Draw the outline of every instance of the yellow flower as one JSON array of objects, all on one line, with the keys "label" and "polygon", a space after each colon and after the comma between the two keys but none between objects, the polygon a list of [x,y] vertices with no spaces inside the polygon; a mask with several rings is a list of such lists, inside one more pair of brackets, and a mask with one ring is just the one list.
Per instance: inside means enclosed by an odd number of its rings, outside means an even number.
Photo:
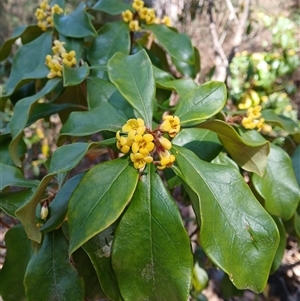
[{"label": "yellow flower", "polygon": [[122,127],[122,131],[129,134],[128,135],[128,136],[133,139],[133,136],[137,134],[140,135],[144,134],[146,128],[144,124],[144,120],[140,118],[136,119],[129,119],[126,124]]},{"label": "yellow flower", "polygon": [[271,126],[267,124],[263,124],[261,129],[262,133],[267,134],[271,132],[272,131],[272,127]]},{"label": "yellow flower", "polygon": [[252,117],[244,117],[242,120],[242,124],[245,129],[253,129],[257,126],[256,125],[253,121]]},{"label": "yellow flower", "polygon": [[151,24],[155,23],[156,17],[154,9],[148,9],[148,13],[146,17],[145,16],[145,20],[148,25]]},{"label": "yellow flower", "polygon": [[47,29],[47,22],[45,21],[38,21],[37,24],[39,28],[40,26],[41,30],[46,31]]},{"label": "yellow flower", "polygon": [[162,24],[164,24],[169,27],[172,26],[172,22],[170,18],[171,17],[169,17],[165,15],[161,21]]},{"label": "yellow flower", "polygon": [[170,154],[167,150],[163,152],[158,153],[161,159],[160,162],[160,166],[157,166],[158,169],[162,170],[166,168],[167,167],[171,167],[173,164],[175,160],[175,156]]},{"label": "yellow flower", "polygon": [[261,111],[262,107],[260,106],[256,106],[254,107],[250,107],[247,111],[247,115],[248,117],[252,117],[254,119],[259,118],[261,115]]},{"label": "yellow flower", "polygon": [[36,15],[37,20],[42,21],[45,17],[46,19],[47,14],[45,13],[43,9],[39,8],[37,8],[35,12],[35,17]]},{"label": "yellow flower", "polygon": [[129,22],[129,27],[131,31],[139,31],[140,29],[138,20],[133,20]]},{"label": "yellow flower", "polygon": [[260,131],[261,131],[263,127],[265,120],[264,118],[259,118],[261,119],[257,120],[254,121],[259,132]]},{"label": "yellow flower", "polygon": [[160,126],[160,130],[163,132],[168,132],[170,137],[175,137],[176,135],[180,130],[180,118],[176,116],[166,115],[164,116],[163,117],[163,122]]},{"label": "yellow flower", "polygon": [[163,147],[165,150],[170,150],[172,148],[172,144],[168,139],[164,137],[162,137],[158,138],[158,139],[160,143]]},{"label": "yellow flower", "polygon": [[57,4],[55,4],[51,9],[52,14],[57,13],[55,14],[59,14],[63,13],[63,9]]},{"label": "yellow flower", "polygon": [[141,169],[145,167],[146,163],[151,163],[153,160],[154,159],[150,156],[144,156],[140,153],[131,153],[130,156],[131,161],[133,162],[135,170],[136,169]]},{"label": "yellow flower", "polygon": [[71,67],[75,65],[76,65],[76,57],[75,59],[76,52],[73,50],[68,53],[66,52],[67,53],[62,53],[61,55],[63,59],[62,62],[64,64]]},{"label": "yellow flower", "polygon": [[118,131],[116,135],[117,139],[117,148],[121,150],[122,153],[128,153],[130,149],[130,145],[131,146],[133,141],[127,137],[121,136],[120,135],[120,131]]},{"label": "yellow flower", "polygon": [[62,46],[66,43],[64,42],[60,42],[59,40],[55,40],[54,43],[54,47],[53,45],[52,50],[54,54],[54,55],[59,54],[65,53],[66,51],[66,49]]},{"label": "yellow flower", "polygon": [[144,1],[138,0],[134,0],[133,4],[132,2],[132,6],[136,11],[140,11],[144,6]]},{"label": "yellow flower", "polygon": [[139,15],[140,19],[145,20],[148,15],[148,8],[145,7],[143,8],[139,11]]},{"label": "yellow flower", "polygon": [[41,9],[46,10],[50,9],[50,4],[49,6],[48,1],[44,0],[46,1],[41,2],[40,7]]},{"label": "yellow flower", "polygon": [[152,142],[154,138],[152,134],[147,134],[143,135],[138,135],[134,136],[134,141],[132,145],[132,152],[135,153],[140,153],[144,156],[146,156],[153,150],[155,146],[153,142]]},{"label": "yellow flower", "polygon": [[131,21],[133,18],[133,13],[129,10],[124,11],[122,13],[123,21],[127,23]]}]

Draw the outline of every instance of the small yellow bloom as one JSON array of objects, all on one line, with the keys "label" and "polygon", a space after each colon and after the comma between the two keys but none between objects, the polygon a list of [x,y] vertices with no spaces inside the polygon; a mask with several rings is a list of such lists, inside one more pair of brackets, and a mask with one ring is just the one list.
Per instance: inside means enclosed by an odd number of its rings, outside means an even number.
[{"label": "small yellow bloom", "polygon": [[66,52],[67,53],[62,53],[61,55],[63,59],[62,62],[64,64],[71,67],[75,65],[76,65],[76,52],[73,50],[68,53]]},{"label": "small yellow bloom", "polygon": [[154,9],[148,9],[148,13],[146,17],[145,18],[146,23],[149,25],[155,23],[156,17]]},{"label": "small yellow bloom", "polygon": [[54,55],[59,54],[65,53],[66,51],[66,49],[62,46],[66,43],[64,42],[60,42],[59,40],[55,40],[54,43],[54,47],[53,45],[52,50],[54,54]]},{"label": "small yellow bloom", "polygon": [[40,8],[44,10],[49,10],[50,8],[50,4],[49,6],[48,1],[43,1],[42,3],[41,1]]},{"label": "small yellow bloom", "polygon": [[134,0],[133,4],[132,2],[132,6],[136,11],[140,11],[144,6],[144,1],[138,0]]},{"label": "small yellow bloom", "polygon": [[261,131],[263,127],[265,120],[264,118],[260,118],[259,120],[255,120],[254,122],[256,125],[258,131]]},{"label": "small yellow bloom", "polygon": [[242,124],[245,129],[253,129],[257,126],[256,125],[253,121],[253,118],[251,117],[244,117],[242,120]]},{"label": "small yellow bloom", "polygon": [[52,14],[57,13],[55,14],[59,14],[63,13],[63,9],[57,4],[55,4],[51,9]]},{"label": "small yellow bloom", "polygon": [[133,18],[133,13],[129,10],[124,11],[122,13],[123,21],[127,23],[131,21]]},{"label": "small yellow bloom", "polygon": [[162,24],[164,24],[169,27],[172,26],[172,22],[170,18],[171,17],[169,17],[165,15],[161,21]]},{"label": "small yellow bloom", "polygon": [[140,28],[138,20],[133,20],[129,22],[129,27],[130,31],[138,31],[142,28]]},{"label": "small yellow bloom", "polygon": [[120,149],[122,153],[128,153],[133,142],[132,140],[127,137],[121,136],[120,137],[120,132],[119,130],[116,134],[117,140],[117,148]]},{"label": "small yellow bloom", "polygon": [[145,20],[148,15],[148,8],[145,7],[143,8],[139,11],[139,15],[140,19]]},{"label": "small yellow bloom", "polygon": [[145,131],[146,127],[145,128],[144,120],[140,118],[136,119],[129,119],[126,124],[122,127],[122,131],[129,134],[128,135],[128,136],[133,139],[133,136],[137,134],[139,135],[143,135]]},{"label": "small yellow bloom", "polygon": [[272,127],[269,125],[264,123],[262,126],[261,131],[262,133],[267,134],[271,132],[272,131]]},{"label": "small yellow bloom", "polygon": [[47,25],[48,25],[46,21],[38,21],[37,24],[39,28],[40,26],[41,30],[46,31],[47,29]]},{"label": "small yellow bloom", "polygon": [[248,117],[252,117],[254,119],[259,118],[261,115],[261,111],[262,107],[260,106],[256,106],[254,107],[250,107],[247,111],[247,115]]},{"label": "small yellow bloom", "polygon": [[132,145],[132,152],[135,153],[140,153],[144,156],[146,156],[153,150],[155,146],[153,142],[152,142],[154,138],[152,134],[147,134],[143,135],[138,135],[134,136],[134,141]]},{"label": "small yellow bloom", "polygon": [[163,147],[165,150],[170,150],[172,147],[172,143],[166,138],[162,136],[163,137],[158,138],[158,139],[160,143]]},{"label": "small yellow bloom", "polygon": [[167,150],[164,152],[160,152],[159,155],[161,159],[160,161],[160,165],[156,167],[161,170],[165,169],[167,167],[171,167],[173,164],[175,160],[175,156],[170,154]]},{"label": "small yellow bloom", "polygon": [[140,169],[144,168],[147,163],[151,163],[153,160],[154,159],[150,156],[144,156],[140,153],[131,153],[130,156],[131,161],[133,162],[135,170],[136,169]]},{"label": "small yellow bloom", "polygon": [[163,122],[160,126],[160,130],[163,132],[168,132],[170,137],[175,137],[176,135],[180,130],[180,118],[176,116],[166,115],[164,116],[163,117]]}]

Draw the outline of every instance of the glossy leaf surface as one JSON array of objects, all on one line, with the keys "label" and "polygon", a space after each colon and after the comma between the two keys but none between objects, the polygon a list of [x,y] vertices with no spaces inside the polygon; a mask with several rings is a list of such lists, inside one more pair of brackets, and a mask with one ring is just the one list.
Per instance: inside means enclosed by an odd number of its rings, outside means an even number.
[{"label": "glossy leaf surface", "polygon": [[162,301],[165,300],[187,300],[189,293],[193,260],[190,248],[189,239],[183,225],[178,209],[173,200],[166,190],[159,176],[156,172],[154,166],[150,165],[145,174],[141,176],[136,190],[128,209],[122,218],[116,230],[112,251],[112,263],[120,288],[121,293],[125,301],[156,300]]},{"label": "glossy leaf surface", "polygon": [[173,57],[179,61],[185,62],[189,64],[194,64],[195,62],[194,50],[191,41],[187,35],[183,33],[178,33],[172,30],[164,25],[152,24],[150,25],[144,25],[145,29],[152,31],[155,37],[165,50]]},{"label": "glossy leaf surface", "polygon": [[93,10],[97,10],[102,11],[109,14],[114,15],[121,14],[123,11],[132,9],[132,6],[120,0],[99,0],[92,8]]},{"label": "glossy leaf surface", "polygon": [[28,239],[23,227],[20,223],[9,230],[5,235],[6,255],[4,264],[0,273],[0,294],[5,301],[27,301],[25,294],[25,289],[23,285],[23,281],[27,265],[33,253],[31,246],[31,241]]},{"label": "glossy leaf surface", "polygon": [[84,80],[89,74],[90,70],[88,65],[86,64],[88,63],[84,63],[84,65],[83,65],[78,68],[72,68],[65,65],[63,67],[63,82],[64,86],[74,86],[79,84],[84,81]]},{"label": "glossy leaf surface", "polygon": [[0,182],[0,190],[2,190],[7,187],[9,186],[28,187],[35,187],[38,185],[38,181],[34,180],[30,180],[26,179],[19,169],[15,167],[1,163],[0,164],[1,177]]},{"label": "glossy leaf surface", "polygon": [[113,82],[124,97],[136,111],[138,116],[136,116],[144,119],[146,126],[151,127],[152,123],[153,108],[155,88],[155,84],[152,66],[150,59],[144,50],[143,50],[133,55],[127,56],[121,53],[117,53],[109,60],[108,67],[109,78]]},{"label": "glossy leaf surface", "polygon": [[82,1],[75,10],[69,14],[64,15],[62,14],[54,14],[53,19],[55,27],[57,31],[67,37],[82,38],[90,36],[96,36],[97,33],[91,22],[89,15],[85,12],[85,5]]},{"label": "glossy leaf surface", "polygon": [[185,148],[189,149],[195,153],[199,158],[205,161],[210,161],[216,157],[222,149],[224,147],[220,143],[217,134],[211,131],[203,129],[195,128],[189,129],[182,129],[175,137],[172,141],[172,143],[180,146],[184,146]]},{"label": "glossy leaf surface", "polygon": [[[45,58],[48,53],[49,55],[51,51],[52,39],[52,33],[49,31],[47,31],[31,42],[27,44],[22,46],[17,52],[13,59],[13,63],[10,75],[6,85],[6,95],[11,95],[17,86],[22,80],[31,79],[45,78],[49,72],[48,68],[45,64]],[[38,55],[36,55],[36,49],[39,49]]]},{"label": "glossy leaf surface", "polygon": [[204,250],[214,263],[227,273],[236,287],[240,289],[250,289],[256,292],[260,292],[264,289],[279,241],[278,231],[275,223],[255,198],[248,186],[237,170],[228,166],[217,165],[200,160],[193,152],[178,146],[173,146],[175,158],[179,168],[174,168],[175,171],[190,188],[198,199],[201,218],[200,241]]},{"label": "glossy leaf surface", "polygon": [[161,87],[172,90],[174,89],[178,94],[180,97],[184,97],[197,87],[197,85],[194,80],[188,78],[184,78],[184,79],[173,80],[164,82],[163,81],[159,81],[158,84],[159,87]]},{"label": "glossy leaf surface", "polygon": [[100,283],[103,290],[109,298],[115,301],[122,301],[123,299],[121,296],[116,278],[113,270],[111,264],[111,246],[113,237],[112,234],[113,229],[110,227],[105,230],[92,238],[83,245],[83,248],[88,255],[95,269]]},{"label": "glossy leaf surface", "polygon": [[84,112],[72,112],[68,120],[63,126],[61,130],[61,135],[80,136],[84,136],[93,134],[100,131],[106,130],[116,132],[122,128],[122,127],[127,121],[126,115],[121,111],[112,106],[110,103],[106,102],[100,106],[90,111]]},{"label": "glossy leaf surface", "polygon": [[253,184],[255,188],[265,201],[265,207],[268,212],[285,220],[291,219],[298,205],[300,198],[300,189],[294,174],[291,160],[286,152],[279,147],[271,144],[269,156],[265,174],[261,177],[255,174],[252,177]]},{"label": "glossy leaf surface", "polygon": [[58,300],[63,301],[70,301],[68,300],[81,301],[84,299],[84,285],[83,280],[79,278],[78,274],[74,267],[70,262],[68,254],[68,242],[60,229],[46,234],[41,248],[38,253],[33,255],[28,264],[26,271],[24,282],[26,290],[27,301],[38,301],[43,300],[54,301]]},{"label": "glossy leaf surface", "polygon": [[57,78],[48,81],[44,87],[36,94],[32,96],[25,98],[21,100],[16,104],[14,109],[14,113],[11,119],[10,126],[11,133],[13,138],[9,147],[9,149],[12,159],[16,165],[20,167],[21,163],[18,154],[18,144],[20,139],[22,135],[23,129],[26,127],[29,117],[31,111],[38,100],[45,95],[55,89],[55,88],[59,83],[61,79]]},{"label": "glossy leaf surface", "polygon": [[267,157],[269,153],[269,143],[266,141],[258,141],[247,139],[247,137],[242,137],[235,131],[233,127],[222,121],[216,120],[212,120],[201,124],[200,127],[208,129],[217,133],[219,139],[226,150],[237,164],[244,169],[248,171],[256,173],[259,175],[263,175],[267,164]]},{"label": "glossy leaf surface", "polygon": [[[127,24],[122,21],[105,24],[100,30],[97,38],[93,42],[87,54],[89,62],[94,66],[106,66],[109,60],[115,53],[119,52],[128,55],[130,51],[130,40],[128,24]],[[103,71],[98,71],[97,73],[103,74]]]},{"label": "glossy leaf surface", "polygon": [[200,123],[208,119],[213,116],[221,110],[224,106],[227,99],[227,95],[226,88],[224,83],[218,82],[209,82],[200,86],[199,86],[186,95],[180,100],[177,108],[174,114],[180,118],[181,124],[182,126],[186,126],[195,125]]},{"label": "glossy leaf surface", "polygon": [[138,173],[133,167],[129,165],[129,161],[125,158],[121,158],[116,160],[111,161],[100,164],[90,169],[81,181],[72,195],[69,202],[68,215],[70,242],[69,252],[72,253],[91,238],[111,225],[120,215],[130,200],[135,189],[138,177]]}]

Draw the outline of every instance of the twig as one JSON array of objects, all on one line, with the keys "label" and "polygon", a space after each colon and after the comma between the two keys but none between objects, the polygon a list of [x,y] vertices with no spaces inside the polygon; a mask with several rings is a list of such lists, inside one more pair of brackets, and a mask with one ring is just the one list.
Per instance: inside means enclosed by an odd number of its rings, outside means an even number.
[{"label": "twig", "polygon": [[6,223],[0,218],[0,224],[1,224],[5,227],[9,229],[12,227]]}]

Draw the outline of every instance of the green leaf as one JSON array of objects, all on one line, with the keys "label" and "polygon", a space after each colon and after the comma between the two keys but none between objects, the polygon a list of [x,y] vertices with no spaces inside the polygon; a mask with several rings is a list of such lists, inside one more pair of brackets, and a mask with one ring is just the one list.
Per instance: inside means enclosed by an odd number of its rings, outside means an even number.
[{"label": "green leaf", "polygon": [[118,90],[115,85],[109,82],[98,77],[87,77],[87,97],[88,103],[90,110],[100,106],[104,102],[108,102],[120,111],[125,114],[127,119],[134,118],[134,113],[132,108],[129,103],[125,100]]},{"label": "green leaf", "polygon": [[29,35],[34,38],[38,36],[43,32],[40,28],[35,25],[27,26],[23,25],[15,28],[13,32],[11,37],[3,43],[0,49],[0,61],[2,61],[8,57],[11,51],[11,49],[15,41],[20,37],[21,37],[23,45],[24,44],[26,44],[24,40],[23,41],[23,36]]},{"label": "green leaf", "polygon": [[123,11],[128,10],[132,10],[132,6],[129,4],[125,3],[120,0],[100,0],[91,8],[94,10],[98,10],[106,13],[112,15],[117,15],[122,13]]},{"label": "green leaf", "polygon": [[68,242],[60,229],[46,234],[41,248],[38,253],[33,255],[28,264],[24,280],[24,283],[26,290],[27,301],[38,301],[43,300],[54,301],[58,300],[63,301],[67,301],[71,300],[76,301],[82,301],[84,298],[84,284],[83,279],[79,278],[78,274],[74,267],[70,262],[67,249],[68,249]]},{"label": "green leaf", "polygon": [[[9,151],[9,145],[11,141],[11,137],[8,137],[10,138],[2,142],[0,138],[0,162],[5,164],[8,165],[15,167],[15,165],[12,160]],[[17,153],[19,157],[23,157],[27,151],[27,147],[24,141],[24,140],[21,139],[19,144],[18,146]]]},{"label": "green leaf", "polygon": [[147,30],[150,30],[158,41],[167,52],[178,61],[183,62],[190,64],[194,64],[195,62],[194,48],[193,47],[190,38],[186,34],[182,33],[178,33],[172,30],[168,27],[164,25],[152,24],[150,25],[146,25],[142,26]]},{"label": "green leaf", "polygon": [[105,295],[100,286],[97,276],[96,272],[88,256],[81,247],[73,255],[72,253],[72,258],[74,262],[75,266],[76,270],[77,269],[80,276],[83,277],[85,286],[85,295],[86,299],[93,300],[104,300],[102,301],[108,300]]},{"label": "green leaf", "polygon": [[82,159],[86,152],[89,148],[95,145],[95,143],[74,143],[74,145],[69,145],[63,146],[57,149],[53,154],[50,164],[49,169],[49,173],[43,178],[31,199],[16,211],[16,216],[24,226],[26,232],[29,238],[39,243],[41,242],[41,233],[39,229],[36,224],[36,216],[35,214],[37,206],[43,198],[47,187],[49,183],[56,174],[65,172],[70,170],[77,165],[80,160]]},{"label": "green leaf", "polygon": [[68,213],[68,217],[70,241],[69,253],[72,253],[91,238],[111,225],[120,215],[130,200],[135,189],[138,178],[138,173],[129,163],[128,159],[121,158],[116,160],[105,162],[96,166],[89,170],[73,193],[69,202]]},{"label": "green leaf", "polygon": [[116,132],[122,128],[122,127],[127,121],[126,115],[122,112],[111,105],[110,103],[106,102],[100,106],[87,112],[72,112],[67,122],[63,126],[61,130],[61,135],[80,136],[84,136],[93,134],[102,131],[106,130]]},{"label": "green leaf", "polygon": [[180,97],[183,98],[193,90],[197,88],[198,86],[195,81],[189,78],[185,78],[187,79],[182,79],[166,81],[165,82],[161,81],[158,82],[158,87],[161,87],[166,89],[175,90]]},{"label": "green leaf", "polygon": [[43,232],[49,232],[58,228],[62,224],[65,219],[67,211],[69,200],[73,192],[77,186],[84,175],[84,172],[75,176],[68,181],[66,183],[58,192],[55,197],[51,202],[49,206],[49,216],[46,222],[41,226],[40,231]]},{"label": "green leaf", "polygon": [[231,280],[238,289],[250,289],[256,292],[260,292],[264,289],[267,282],[272,262],[278,246],[279,238],[277,227],[273,220],[265,211],[256,199],[240,174],[236,169],[228,166],[217,165],[200,160],[193,152],[178,146],[173,146],[178,168],[174,167],[175,171],[197,196],[200,208],[201,220],[201,227],[200,231],[201,245],[212,261],[229,275]]},{"label": "green leaf", "polygon": [[212,120],[201,124],[200,127],[208,129],[217,133],[220,141],[223,145],[226,150],[237,164],[245,170],[255,173],[259,175],[263,175],[267,165],[268,156],[269,152],[269,143],[266,141],[261,141],[263,142],[252,140],[248,137],[243,138],[235,131],[233,127],[222,121],[216,120]]},{"label": "green leaf", "polygon": [[122,218],[117,228],[113,242],[112,253],[112,263],[120,288],[121,293],[125,301],[156,300],[181,300],[188,300],[193,262],[190,246],[189,238],[184,228],[179,211],[170,195],[166,190],[162,181],[156,172],[153,165],[149,165],[145,175],[141,176],[137,187],[128,209]]},{"label": "green leaf", "polygon": [[291,160],[287,153],[279,147],[271,144],[266,170],[263,176],[259,176],[253,173],[252,180],[253,184],[258,193],[265,199],[265,207],[268,212],[285,220],[291,219],[298,205],[300,198],[300,191],[293,169]]},{"label": "green leaf", "polygon": [[92,36],[97,36],[97,33],[91,22],[89,15],[85,12],[85,5],[82,1],[77,8],[71,13],[66,15],[60,14],[54,14],[53,17],[54,24],[57,31],[67,37],[82,38]]},{"label": "green leaf", "polygon": [[0,193],[0,208],[7,214],[13,217],[16,217],[15,213],[18,208],[22,206],[30,199],[34,192],[34,189],[25,189],[25,190],[9,192],[5,193]]},{"label": "green leaf", "polygon": [[284,255],[287,241],[286,231],[283,223],[282,220],[276,217],[273,217],[279,231],[280,239],[280,240],[274,260],[272,264],[272,268],[271,269],[270,274],[274,273],[280,266]]},{"label": "green leaf", "polygon": [[25,289],[23,285],[23,281],[25,273],[26,267],[33,253],[31,246],[31,241],[27,237],[23,227],[21,224],[19,224],[8,230],[5,236],[6,255],[4,264],[0,274],[0,294],[5,301],[23,301],[27,300],[25,293]]},{"label": "green leaf", "polygon": [[144,119],[146,126],[151,128],[153,112],[155,89],[155,84],[152,65],[150,60],[144,49],[135,54],[130,56],[127,56],[121,53],[117,53],[108,61],[108,71],[110,80],[115,84],[120,92],[124,97],[136,111],[138,116]]},{"label": "green leaf", "polygon": [[25,187],[29,187],[29,188],[38,186],[38,181],[34,180],[30,180],[26,179],[19,169],[15,167],[1,163],[0,164],[0,169],[2,176],[1,175],[0,186],[0,190],[2,190],[7,187],[10,186]]},{"label": "green leaf", "polygon": [[299,186],[300,186],[300,145],[298,145],[298,146],[294,152],[291,158],[292,159],[292,163],[294,171],[296,178],[297,181]]},{"label": "green leaf", "polygon": [[280,127],[286,131],[291,134],[293,134],[299,131],[299,126],[291,119],[285,116],[281,115],[277,115],[274,111],[275,110],[263,110],[262,112],[262,116],[268,124],[275,125]]},{"label": "green leaf", "polygon": [[123,300],[120,293],[116,278],[111,265],[111,256],[110,258],[111,245],[113,237],[113,232],[115,227],[110,227],[105,230],[92,238],[83,245],[83,248],[88,255],[95,269],[100,283],[103,290],[109,298],[115,301],[121,301]]},{"label": "green leaf", "polygon": [[216,114],[223,108],[225,104],[227,99],[227,95],[226,88],[223,82],[209,82],[197,87],[184,97],[181,99],[176,110],[174,114],[180,118],[181,124],[183,126],[189,126],[198,124],[208,119]]},{"label": "green leaf", "polygon": [[79,84],[84,81],[84,79],[88,76],[90,71],[89,67],[87,63],[83,63],[85,64],[83,65],[78,68],[73,68],[66,65],[63,66],[63,82],[64,86],[74,86]]},{"label": "green leaf", "polygon": [[194,50],[195,62],[191,64],[185,62],[179,61],[173,57],[171,57],[172,61],[176,68],[183,76],[192,78],[196,78],[197,75],[200,71],[200,55],[198,49],[195,47],[193,47]]},{"label": "green leaf", "polygon": [[38,120],[39,119],[47,117],[65,110],[68,109],[76,109],[79,107],[75,104],[65,103],[60,104],[50,103],[36,103],[32,106],[31,110],[27,124],[31,124]]},{"label": "green leaf", "polygon": [[21,162],[18,156],[18,144],[23,132],[23,130],[26,126],[31,112],[34,106],[40,98],[47,94],[53,90],[54,90],[61,80],[62,79],[57,78],[49,80],[43,88],[36,94],[32,96],[23,99],[17,102],[15,106],[13,115],[10,122],[10,127],[11,133],[13,138],[9,147],[10,154],[13,161],[17,166],[21,167]]},{"label": "green leaf", "polygon": [[[128,24],[122,21],[117,22],[113,22],[105,24],[100,30],[99,35],[94,41],[89,50],[87,54],[88,59],[90,63],[93,67],[98,66],[106,66],[109,60],[115,53],[120,52],[127,55],[130,53],[130,38]],[[99,70],[97,73],[99,77],[103,77],[102,75],[104,71]]]},{"label": "green leaf", "polygon": [[29,79],[34,79],[45,78],[49,72],[48,68],[45,64],[45,56],[51,53],[52,39],[52,31],[47,31],[41,35],[37,38],[31,42],[27,44],[22,46],[17,52],[13,59],[12,69],[8,80],[6,86],[6,94],[3,96],[8,96],[12,94],[19,84],[23,81]]},{"label": "green leaf", "polygon": [[205,161],[211,161],[219,154],[223,147],[220,143],[217,135],[213,132],[209,130],[202,129],[196,128],[192,128],[190,129],[182,129],[175,137],[172,141],[172,143],[177,145],[182,146],[192,151],[201,159]]}]

